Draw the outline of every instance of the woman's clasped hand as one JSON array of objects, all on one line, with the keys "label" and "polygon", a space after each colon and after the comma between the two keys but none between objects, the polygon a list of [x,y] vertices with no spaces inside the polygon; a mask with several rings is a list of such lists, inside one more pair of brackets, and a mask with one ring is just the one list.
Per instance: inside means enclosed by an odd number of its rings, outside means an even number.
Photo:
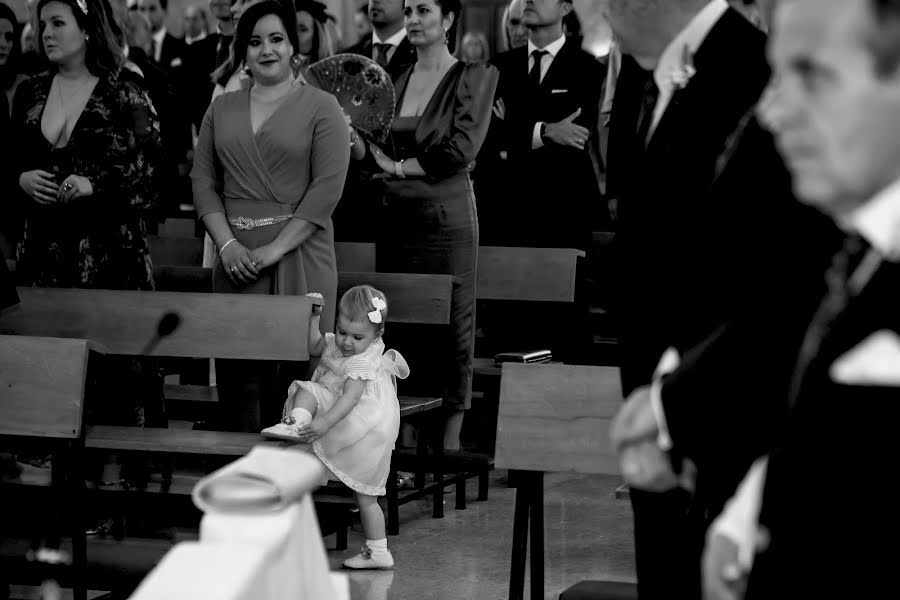
[{"label": "woman's clasped hand", "polygon": [[93,188],[91,182],[85,177],[77,175],[70,175],[61,184],[57,184],[52,173],[39,169],[24,172],[20,175],[19,182],[20,186],[26,193],[30,197],[40,204],[66,203],[76,198],[93,195]]},{"label": "woman's clasped hand", "polygon": [[234,240],[223,247],[220,254],[225,273],[234,284],[246,284],[255,281],[259,274],[259,268],[263,268],[251,256],[251,252],[246,247],[236,240]]}]

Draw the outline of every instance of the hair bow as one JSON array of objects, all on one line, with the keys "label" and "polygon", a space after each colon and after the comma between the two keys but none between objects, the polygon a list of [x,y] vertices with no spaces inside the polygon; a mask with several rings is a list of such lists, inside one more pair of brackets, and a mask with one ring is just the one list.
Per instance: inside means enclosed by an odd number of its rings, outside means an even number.
[{"label": "hair bow", "polygon": [[386,302],[381,297],[373,297],[371,301],[375,310],[371,311],[367,315],[370,321],[374,324],[381,324],[383,320],[381,311],[387,308]]}]

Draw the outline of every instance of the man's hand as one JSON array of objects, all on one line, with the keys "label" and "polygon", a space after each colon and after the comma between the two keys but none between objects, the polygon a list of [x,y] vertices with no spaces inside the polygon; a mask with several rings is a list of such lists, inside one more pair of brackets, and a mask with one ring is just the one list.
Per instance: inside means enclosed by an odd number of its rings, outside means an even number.
[{"label": "man's hand", "polygon": [[679,479],[672,470],[670,459],[657,445],[654,440],[645,440],[641,442],[629,444],[623,447],[619,454],[620,470],[626,482],[630,486],[647,491],[658,492],[668,491],[679,486]]},{"label": "man's hand", "polygon": [[613,420],[610,434],[613,446],[616,451],[621,453],[623,446],[649,439],[653,440],[658,434],[658,424],[652,406],[650,398],[650,386],[644,386],[633,392]]},{"label": "man's hand", "polygon": [[719,533],[709,533],[703,555],[702,567],[703,575],[703,600],[742,600],[746,589],[746,574],[739,565],[738,558],[738,545],[728,537]]},{"label": "man's hand", "polygon": [[546,128],[544,137],[556,144],[570,147],[581,150],[584,149],[585,143],[589,136],[589,131],[585,127],[575,124],[574,120],[579,117],[581,113],[580,107],[568,117],[559,122],[546,124]]},{"label": "man's hand", "polygon": [[506,111],[505,104],[502,98],[499,98],[494,104],[492,110],[493,114],[500,120],[505,120]]}]

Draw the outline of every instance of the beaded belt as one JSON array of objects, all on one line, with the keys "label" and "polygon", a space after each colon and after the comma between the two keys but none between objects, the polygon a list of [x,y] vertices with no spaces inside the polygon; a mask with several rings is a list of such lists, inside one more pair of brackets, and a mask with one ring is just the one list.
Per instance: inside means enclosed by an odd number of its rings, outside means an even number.
[{"label": "beaded belt", "polygon": [[276,224],[292,218],[290,215],[281,215],[283,216],[260,218],[262,219],[256,219],[245,217],[230,217],[228,220],[231,225],[241,230],[251,230],[255,228]]}]

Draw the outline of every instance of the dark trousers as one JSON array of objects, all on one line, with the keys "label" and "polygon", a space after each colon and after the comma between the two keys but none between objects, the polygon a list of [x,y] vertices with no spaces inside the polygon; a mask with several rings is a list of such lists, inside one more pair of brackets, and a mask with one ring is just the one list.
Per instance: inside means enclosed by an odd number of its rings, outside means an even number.
[{"label": "dark trousers", "polygon": [[644,492],[632,488],[630,495],[634,516],[635,554],[638,584],[638,595],[641,600],[689,600],[701,598],[701,558],[704,540],[704,527],[690,516],[690,495],[681,489],[663,493]]},{"label": "dark trousers", "polygon": [[229,431],[257,432],[280,421],[289,386],[295,380],[308,380],[309,363],[289,361],[262,361],[227,359],[216,359],[216,377],[219,399],[223,412],[223,427]]}]

